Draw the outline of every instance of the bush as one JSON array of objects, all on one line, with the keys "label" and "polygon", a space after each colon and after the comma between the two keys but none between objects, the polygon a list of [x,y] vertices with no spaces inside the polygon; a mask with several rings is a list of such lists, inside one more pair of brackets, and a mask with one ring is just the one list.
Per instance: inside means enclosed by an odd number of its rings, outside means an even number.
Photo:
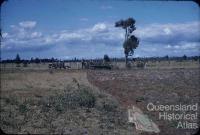
[{"label": "bush", "polygon": [[131,69],[131,63],[129,61],[126,66],[128,68],[126,69]]},{"label": "bush", "polygon": [[102,111],[111,112],[115,112],[118,107],[119,104],[118,104],[117,100],[116,100],[109,96],[107,95],[103,95],[105,96],[98,100],[98,101],[96,106],[98,110]]},{"label": "bush", "polygon": [[54,95],[56,96],[51,96],[42,100],[43,107],[42,105],[43,111],[47,112],[50,109],[48,108],[53,108],[57,111],[59,111],[61,112],[65,110],[65,108],[69,108],[74,109],[78,107],[82,107],[93,108],[95,106],[96,98],[94,94],[91,91],[89,87],[81,86],[80,87],[76,89],[72,87],[67,87],[67,88],[64,92]]},{"label": "bush", "polygon": [[104,56],[104,61],[106,62],[110,62],[110,59],[108,55],[106,53]]},{"label": "bush", "polygon": [[22,113],[24,113],[28,111],[28,109],[26,105],[24,104],[20,104],[19,107],[19,111]]},{"label": "bush", "polygon": [[145,67],[145,63],[143,62],[138,62],[137,65],[138,68],[144,68]]},{"label": "bush", "polygon": [[26,62],[23,62],[23,67],[28,67],[28,62],[24,61]]},{"label": "bush", "polygon": [[7,104],[16,105],[20,104],[19,103],[19,99],[15,96],[11,97],[13,98],[9,97],[3,97],[3,98]]},{"label": "bush", "polygon": [[16,67],[20,67],[22,66],[18,63],[17,62]]},{"label": "bush", "polygon": [[91,108],[95,106],[95,100],[96,100],[94,95],[90,92],[85,89],[83,89],[79,91],[78,94],[79,95],[78,100],[78,104],[81,106]]}]

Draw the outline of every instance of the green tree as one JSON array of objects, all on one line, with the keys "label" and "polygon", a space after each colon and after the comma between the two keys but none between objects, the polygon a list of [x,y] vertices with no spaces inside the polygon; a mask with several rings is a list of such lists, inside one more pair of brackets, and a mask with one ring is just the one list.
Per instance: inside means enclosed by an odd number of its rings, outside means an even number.
[{"label": "green tree", "polygon": [[20,54],[17,54],[15,60],[16,63],[19,64],[21,63],[21,59],[19,55]]},{"label": "green tree", "polygon": [[164,58],[165,60],[169,60],[169,56],[167,54]]},{"label": "green tree", "polygon": [[39,64],[41,60],[39,58],[35,58],[35,63],[38,64]]},{"label": "green tree", "polygon": [[4,1],[6,2],[8,0],[1,0],[0,3],[0,7],[2,5]]},{"label": "green tree", "polygon": [[125,57],[125,62],[127,67],[128,65],[128,56],[132,56],[134,54],[134,50],[138,47],[139,43],[139,41],[137,37],[132,34],[132,32],[136,30],[135,24],[135,20],[132,18],[127,18],[129,19],[117,21],[115,24],[115,27],[123,27],[121,28],[125,29],[125,39],[123,45]]},{"label": "green tree", "polygon": [[108,55],[106,53],[104,56],[104,61],[106,62],[110,62],[110,59]]},{"label": "green tree", "polygon": [[187,60],[187,56],[185,55],[184,54],[182,58],[184,59],[182,60]]},{"label": "green tree", "polygon": [[14,60],[16,64],[17,67],[20,67],[21,59],[19,55],[20,54],[17,54],[15,59]]}]

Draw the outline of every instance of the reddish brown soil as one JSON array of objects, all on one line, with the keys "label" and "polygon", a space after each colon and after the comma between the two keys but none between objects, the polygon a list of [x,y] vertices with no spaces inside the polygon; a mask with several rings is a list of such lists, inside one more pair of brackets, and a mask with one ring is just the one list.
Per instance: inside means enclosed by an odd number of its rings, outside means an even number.
[{"label": "reddish brown soil", "polygon": [[92,84],[96,86],[101,90],[106,92],[116,97],[121,104],[125,107],[132,105],[136,105],[141,109],[157,123],[161,130],[161,135],[190,135],[196,131],[193,129],[177,129],[175,125],[177,125],[177,121],[166,121],[158,119],[158,112],[151,112],[147,110],[147,104],[151,103],[159,105],[184,104],[192,104],[199,103],[199,95],[200,91],[199,78],[199,69],[163,69],[157,70],[117,70],[113,71],[99,70],[94,70],[88,71],[88,79]]}]

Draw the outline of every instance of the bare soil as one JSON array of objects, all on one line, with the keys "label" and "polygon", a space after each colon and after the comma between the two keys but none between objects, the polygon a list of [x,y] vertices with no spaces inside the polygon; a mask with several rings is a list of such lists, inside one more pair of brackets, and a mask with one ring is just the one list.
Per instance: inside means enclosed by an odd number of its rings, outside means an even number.
[{"label": "bare soil", "polygon": [[[114,96],[120,102],[122,106],[127,107],[134,105],[138,107],[154,121],[159,127],[161,131],[159,135],[190,135],[197,131],[194,129],[184,129],[178,128],[177,130],[177,125],[178,121],[174,120],[174,121],[163,120],[158,118],[159,116],[158,111],[148,111],[146,106],[150,103],[157,105],[163,105],[192,104],[199,103],[200,91],[200,85],[199,81],[200,73],[198,68],[194,69],[188,69],[168,69],[134,70],[126,70],[104,71],[96,70],[88,72],[88,79],[92,84],[96,86],[101,90]],[[192,122],[199,122],[199,116],[198,120]],[[140,133],[145,135],[149,133]],[[198,106],[198,114],[200,112]]]}]

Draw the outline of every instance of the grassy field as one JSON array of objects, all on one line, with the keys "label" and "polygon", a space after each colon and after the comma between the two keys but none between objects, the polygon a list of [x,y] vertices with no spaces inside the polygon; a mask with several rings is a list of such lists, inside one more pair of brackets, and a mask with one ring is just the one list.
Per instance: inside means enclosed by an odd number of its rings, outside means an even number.
[{"label": "grassy field", "polygon": [[127,111],[127,107],[133,105],[137,106],[155,122],[161,130],[160,135],[189,135],[195,132],[195,130],[189,129],[177,129],[175,125],[177,121],[169,121],[159,120],[157,112],[149,112],[146,107],[149,102],[157,104],[188,104],[199,103],[200,91],[199,79],[200,75],[198,62],[186,61],[182,63],[171,62],[169,63],[165,62],[157,63],[154,62],[148,63],[146,69],[133,69],[128,70],[124,69],[118,70],[75,70],[71,69],[61,70],[50,70],[45,67],[48,65],[33,65],[26,68],[7,65],[1,68],[1,115],[0,125],[2,130],[7,133],[16,133],[59,134],[69,134],[74,135],[85,134],[94,135],[92,134],[103,135],[148,135],[153,133],[140,132],[136,131],[134,125],[128,123]]},{"label": "grassy field", "polygon": [[85,71],[55,71],[51,72],[47,71],[17,71],[15,72],[6,72],[1,74],[1,120],[0,124],[3,131],[7,133],[27,133],[48,134],[52,133],[57,134],[111,134],[115,133],[118,134],[131,134],[133,128],[127,124],[126,112],[125,108],[121,108],[118,102],[115,98],[108,94],[101,92],[87,81],[87,75]]},{"label": "grassy field", "polygon": [[[188,60],[178,61],[172,60],[168,60],[170,61],[150,61],[146,62],[146,64],[145,68],[148,69],[162,69],[187,68],[198,68],[199,66],[199,61]],[[12,71],[19,70],[47,70],[48,68],[49,63],[39,63],[41,64],[31,63],[26,66],[28,67],[24,67],[22,63],[18,65],[20,65],[20,67],[16,67],[18,66],[14,63],[1,63],[0,66],[1,66],[1,70],[14,70]],[[81,62],[65,62],[65,66],[67,66],[72,67],[69,69],[81,69]],[[113,69],[125,69],[125,63],[123,62],[115,62],[113,61],[110,63],[113,67]],[[134,61],[130,62],[133,69],[134,69],[137,67],[137,63],[139,63],[139,61],[133,62]]]}]

